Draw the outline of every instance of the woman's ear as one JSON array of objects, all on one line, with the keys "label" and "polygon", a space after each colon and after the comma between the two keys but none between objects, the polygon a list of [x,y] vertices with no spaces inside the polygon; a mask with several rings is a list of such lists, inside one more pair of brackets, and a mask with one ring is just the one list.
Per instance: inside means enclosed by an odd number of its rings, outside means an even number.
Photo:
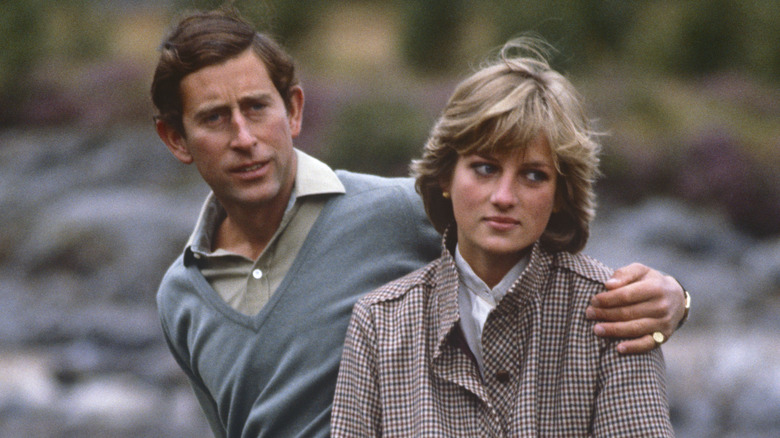
[{"label": "woman's ear", "polygon": [[[452,183],[450,178],[446,178],[443,176],[439,178],[439,186],[441,189],[443,194],[450,194],[451,192],[451,187]],[[444,196],[445,198],[449,198],[449,196]]]},{"label": "woman's ear", "polygon": [[[565,204],[564,197],[562,190],[559,186],[556,190],[552,213],[559,213],[563,208]],[[568,191],[568,186],[564,189]],[[559,181],[560,183],[560,178]]]},{"label": "woman's ear", "polygon": [[188,149],[186,140],[182,134],[178,130],[162,120],[156,120],[156,130],[159,137],[177,159],[185,164],[191,164],[193,161],[193,157]]},{"label": "woman's ear", "polygon": [[451,183],[447,182],[446,183],[441,181],[440,180],[439,186],[441,189],[442,193],[442,197],[446,199],[450,199],[451,195],[450,191]]}]

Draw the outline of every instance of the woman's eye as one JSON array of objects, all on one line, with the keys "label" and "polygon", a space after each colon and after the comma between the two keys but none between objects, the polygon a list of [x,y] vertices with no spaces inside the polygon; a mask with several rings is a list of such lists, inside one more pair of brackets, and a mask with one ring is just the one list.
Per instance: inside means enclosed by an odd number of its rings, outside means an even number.
[{"label": "woman's eye", "polygon": [[473,163],[472,168],[478,175],[485,176],[491,175],[497,172],[497,166],[487,163]]},{"label": "woman's eye", "polygon": [[531,170],[525,173],[528,179],[534,182],[541,182],[546,181],[549,179],[549,175],[545,172],[537,170]]}]

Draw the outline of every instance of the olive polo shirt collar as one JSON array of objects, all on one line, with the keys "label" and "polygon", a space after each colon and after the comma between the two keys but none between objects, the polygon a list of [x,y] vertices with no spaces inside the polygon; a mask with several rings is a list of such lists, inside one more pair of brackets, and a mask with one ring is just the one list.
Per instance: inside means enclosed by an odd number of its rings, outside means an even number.
[{"label": "olive polo shirt collar", "polygon": [[[313,157],[297,149],[293,149],[296,154],[297,168],[294,186],[286,211],[290,210],[295,203],[297,199],[315,195],[342,194],[346,192],[343,185],[335,173],[328,165]],[[212,190],[207,197],[200,211],[196,225],[185,247],[185,254],[212,254],[213,238],[217,227],[226,216],[225,210],[217,200]]]}]

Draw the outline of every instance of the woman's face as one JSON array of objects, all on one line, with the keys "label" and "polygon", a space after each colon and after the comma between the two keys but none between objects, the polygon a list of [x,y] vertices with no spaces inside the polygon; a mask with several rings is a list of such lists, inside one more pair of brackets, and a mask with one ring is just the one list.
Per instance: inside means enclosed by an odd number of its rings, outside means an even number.
[{"label": "woman's face", "polygon": [[455,166],[451,181],[442,187],[444,191],[450,193],[457,229],[460,253],[475,272],[491,287],[499,282],[508,270],[517,263],[531,245],[539,239],[544,231],[554,207],[557,175],[550,148],[545,137],[540,135],[523,150],[500,155],[473,154],[460,156]]}]

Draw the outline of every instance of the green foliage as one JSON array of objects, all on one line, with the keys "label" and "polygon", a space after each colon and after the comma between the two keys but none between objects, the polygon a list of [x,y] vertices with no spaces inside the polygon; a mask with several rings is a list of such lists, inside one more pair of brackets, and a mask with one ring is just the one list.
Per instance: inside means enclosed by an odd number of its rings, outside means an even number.
[{"label": "green foliage", "polygon": [[0,124],[14,118],[8,109],[18,104],[23,98],[24,87],[20,86],[29,74],[36,60],[42,56],[42,49],[43,37],[40,26],[40,13],[41,1],[31,0],[9,0],[4,3],[0,19],[0,40],[5,42],[4,46],[0,53],[0,99],[4,104],[0,106]]},{"label": "green foliage", "polygon": [[[629,74],[639,71],[649,75],[692,78],[727,71],[777,85],[780,74],[780,1],[772,0],[577,0],[502,0],[480,1],[452,0],[346,0],[338,8],[371,3],[398,23],[398,41],[402,58],[398,66],[401,75],[408,75],[410,71],[441,76],[459,73],[511,37],[531,31],[539,34],[559,50],[551,61],[554,68],[581,77],[596,74],[614,66]],[[0,61],[0,125],[14,122],[14,112],[30,97],[30,90],[43,82],[61,88],[77,80],[78,68],[96,60],[106,53],[116,17],[121,15],[125,2],[96,0],[4,0],[0,19],[0,37],[4,44]],[[170,14],[175,17],[191,9],[211,9],[228,4],[235,5],[251,22],[274,35],[295,54],[302,54],[315,29],[321,28],[334,4],[324,0],[170,0]],[[160,3],[153,0],[141,0],[158,8]]]},{"label": "green foliage", "polygon": [[[0,124],[15,122],[18,115],[12,111],[27,98],[36,84],[32,82],[36,68],[57,65],[66,65],[100,58],[105,52],[107,38],[111,29],[105,24],[106,18],[93,2],[82,0],[61,0],[55,3],[42,0],[5,0],[0,17],[0,41],[7,42],[0,51],[0,98],[4,103],[0,108]],[[60,78],[50,78],[54,83]]]},{"label": "green foliage", "polygon": [[714,0],[706,2],[664,2],[653,4],[645,8],[636,25],[628,35],[625,50],[629,58],[637,67],[657,72],[691,75],[711,72],[730,67],[735,67],[744,62],[739,47],[741,43],[738,33],[743,24],[736,3],[728,0]]},{"label": "green foliage", "polygon": [[699,75],[726,70],[749,70],[766,79],[776,82],[780,75],[780,25],[780,2],[772,0],[722,0],[700,1],[695,0],[635,1],[613,0],[584,0],[575,2],[564,0],[537,1],[531,0],[500,1],[472,3],[470,14],[486,14],[492,17],[496,28],[496,44],[500,44],[513,36],[523,32],[534,31],[551,43],[565,56],[554,67],[564,70],[586,71],[592,67],[600,68],[604,61],[616,60],[631,64],[640,69],[665,74]]},{"label": "green foliage", "polygon": [[407,62],[423,72],[439,72],[446,71],[454,64],[457,51],[458,43],[462,37],[462,29],[465,19],[464,15],[466,2],[462,0],[403,0],[401,6],[404,26],[402,30],[402,49]]},{"label": "green foliage", "polygon": [[[564,71],[571,70],[581,70],[597,65],[604,55],[613,55],[617,52],[637,13],[640,2],[617,0],[582,0],[578,1],[558,0],[541,1],[529,0],[505,0],[491,3],[494,7],[489,11],[496,27],[496,39],[495,44],[499,45],[507,40],[520,34],[530,32],[539,35],[554,46],[560,54],[558,58],[551,60],[554,68]],[[473,13],[480,13],[480,6],[475,6]]]},{"label": "green foliage", "polygon": [[574,2],[562,0],[540,1],[528,0],[504,0],[496,2],[494,8],[491,12],[496,29],[496,38],[495,45],[499,45],[511,38],[523,33],[531,32],[539,35],[554,46],[559,52],[565,55],[565,60],[554,60],[553,65],[556,69],[567,70],[567,60],[573,59],[577,62],[581,61],[577,48],[578,38],[582,36],[583,20],[577,13],[579,2]]},{"label": "green foliage", "polygon": [[[553,67],[565,71],[587,71],[609,62],[629,63],[638,68],[661,73],[697,75],[728,69],[748,69],[775,83],[780,75],[780,2],[773,0],[662,0],[658,1],[594,0],[497,0],[468,2],[464,0],[396,0],[388,2],[373,1],[401,15],[400,42],[405,63],[419,72],[441,74],[463,66],[462,58],[479,59],[478,54],[462,52],[474,37],[468,25],[476,20],[487,23],[488,46],[477,50],[486,51],[521,33],[533,32],[540,35],[558,49],[561,56],[553,61]],[[294,0],[175,0],[176,9],[209,9],[232,3],[250,20],[279,37],[287,47],[295,47],[305,43],[310,30],[327,17],[327,2],[323,0],[302,1]]]},{"label": "green foliage", "polygon": [[583,38],[578,38],[582,43],[594,49],[587,54],[592,55],[595,50],[608,50],[612,52],[619,51],[622,43],[633,24],[640,10],[642,2],[636,1],[614,0],[589,0],[576,2],[578,7],[577,12],[583,22],[582,26],[584,33]]},{"label": "green foliage", "polygon": [[53,19],[62,23],[63,34],[57,35],[50,35],[50,41],[55,41],[54,48],[62,49],[61,55],[66,58],[78,61],[87,61],[99,59],[107,53],[107,42],[112,29],[107,11],[90,6],[83,0],[59,1],[56,8],[51,8]]},{"label": "green foliage", "polygon": [[173,7],[177,10],[211,10],[226,6],[236,8],[242,16],[262,30],[273,35],[282,43],[289,46],[293,46],[304,41],[309,31],[317,22],[323,18],[323,12],[328,3],[324,0],[294,1],[286,0],[176,0]]},{"label": "green foliage", "polygon": [[412,158],[420,155],[431,120],[418,108],[405,101],[386,100],[364,100],[348,104],[338,113],[331,132],[327,139],[324,160],[333,167],[355,171],[391,176],[404,176],[408,174],[408,164]]}]

